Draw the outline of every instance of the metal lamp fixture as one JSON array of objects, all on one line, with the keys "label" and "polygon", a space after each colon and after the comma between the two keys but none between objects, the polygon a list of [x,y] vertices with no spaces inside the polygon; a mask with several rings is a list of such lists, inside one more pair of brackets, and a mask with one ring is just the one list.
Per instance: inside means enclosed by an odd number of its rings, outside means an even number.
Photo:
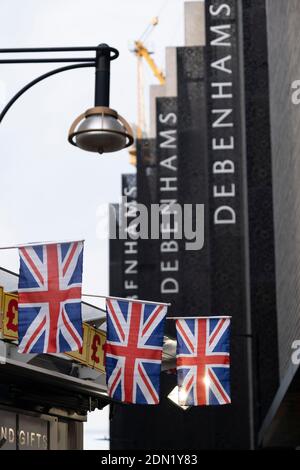
[{"label": "metal lamp fixture", "polygon": [[110,75],[110,62],[118,56],[118,51],[110,47],[106,44],[100,44],[97,49],[96,60],[95,95],[95,107],[88,110],[76,118],[70,129],[68,139],[70,143],[84,150],[100,153],[105,153],[116,152],[133,144],[133,132],[130,126],[123,117],[114,110],[109,107]]},{"label": "metal lamp fixture", "polygon": [[102,106],[98,106],[89,109],[75,120],[70,129],[68,139],[70,143],[84,150],[92,152],[104,153],[115,152],[132,145],[133,141],[132,131],[126,120],[115,111],[108,107]]},{"label": "metal lamp fixture", "polygon": [[109,47],[107,44],[101,44],[96,47],[89,47],[41,48],[11,49],[0,49],[0,54],[15,53],[63,52],[86,51],[96,51],[96,57],[68,58],[8,59],[0,60],[0,64],[15,63],[13,64],[37,63],[73,62],[73,64],[55,69],[42,75],[26,85],[13,97],[5,107],[0,114],[0,122],[14,103],[29,89],[39,82],[53,75],[73,69],[87,67],[95,67],[96,71],[95,77],[95,106],[89,109],[76,118],[69,131],[68,139],[71,144],[84,150],[92,152],[103,153],[115,152],[132,145],[134,141],[133,132],[127,121],[114,110],[109,107],[110,75],[110,62],[119,56],[119,52],[114,48]]}]

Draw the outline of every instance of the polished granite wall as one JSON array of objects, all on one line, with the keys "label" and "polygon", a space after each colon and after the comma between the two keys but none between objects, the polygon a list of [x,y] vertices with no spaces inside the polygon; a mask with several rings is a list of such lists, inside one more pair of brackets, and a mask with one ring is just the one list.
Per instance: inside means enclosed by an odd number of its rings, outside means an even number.
[{"label": "polished granite wall", "polygon": [[278,334],[279,347],[280,375],[282,380],[291,365],[291,344],[296,339],[300,339],[300,106],[293,105],[291,99],[291,85],[294,80],[300,79],[300,0],[267,0],[267,16],[268,38],[271,131],[272,153],[273,191],[276,265]]}]

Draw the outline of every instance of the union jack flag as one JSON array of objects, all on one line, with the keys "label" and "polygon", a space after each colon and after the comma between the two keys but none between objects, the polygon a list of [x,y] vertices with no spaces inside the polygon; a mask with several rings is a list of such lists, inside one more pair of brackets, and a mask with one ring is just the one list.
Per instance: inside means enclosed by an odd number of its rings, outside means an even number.
[{"label": "union jack flag", "polygon": [[19,248],[20,260],[20,265],[18,310],[19,318],[18,323],[19,345],[19,353],[55,353],[79,350],[82,346],[81,288],[82,284],[83,242],[53,244]]},{"label": "union jack flag", "polygon": [[230,328],[230,319],[227,317],[211,317],[209,318],[183,319],[176,319],[177,341],[177,372],[179,396],[179,405],[184,406],[211,405],[222,405],[231,403],[230,394],[230,361],[229,350]]},{"label": "union jack flag", "polygon": [[166,306],[122,300],[107,299],[106,303],[107,309],[107,339],[105,348],[106,354],[106,374],[109,396],[116,400],[128,403],[149,404],[159,404],[160,375],[162,355],[164,326],[167,310]]}]

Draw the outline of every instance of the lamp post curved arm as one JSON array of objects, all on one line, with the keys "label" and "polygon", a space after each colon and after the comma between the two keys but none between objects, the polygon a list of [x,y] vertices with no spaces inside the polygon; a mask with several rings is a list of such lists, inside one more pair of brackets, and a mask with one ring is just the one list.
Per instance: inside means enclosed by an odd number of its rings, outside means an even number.
[{"label": "lamp post curved arm", "polygon": [[125,148],[132,145],[134,139],[132,129],[125,119],[109,107],[110,79],[110,62],[116,59],[119,55],[118,50],[105,44],[101,44],[96,47],[90,48],[81,47],[77,48],[70,47],[64,48],[37,48],[15,49],[0,49],[0,55],[8,53],[48,52],[69,52],[93,50],[97,53],[94,58],[89,57],[83,58],[37,58],[0,59],[0,64],[11,63],[17,64],[32,63],[75,62],[69,65],[52,70],[38,77],[30,82],[15,94],[4,108],[0,114],[0,124],[14,103],[28,90],[38,83],[53,75],[70,70],[80,68],[91,67],[95,67],[95,104],[94,108],[89,109],[73,122],[69,134],[69,142],[82,149],[92,152],[103,153],[114,152]]},{"label": "lamp post curved arm", "polygon": [[11,100],[9,101],[0,114],[0,124],[9,110],[18,99],[28,90],[38,83],[53,75],[70,70],[80,68],[91,67],[95,67],[95,62],[83,63],[74,64],[67,66],[57,68],[50,71],[38,77],[27,84],[13,96]]}]

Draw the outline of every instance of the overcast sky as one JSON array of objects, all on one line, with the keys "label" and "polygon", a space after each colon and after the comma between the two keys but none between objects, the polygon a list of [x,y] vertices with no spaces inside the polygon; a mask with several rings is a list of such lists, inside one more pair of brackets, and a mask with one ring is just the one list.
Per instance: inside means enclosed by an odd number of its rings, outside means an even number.
[{"label": "overcast sky", "polygon": [[[127,151],[101,156],[84,152],[71,146],[67,141],[68,130],[75,117],[93,105],[94,87],[94,69],[67,71],[42,82],[26,93],[12,108],[0,127],[1,164],[0,231],[0,246],[46,240],[68,240],[85,239],[84,274],[83,291],[102,294],[108,294],[108,241],[97,239],[97,207],[106,202],[116,202],[120,199],[121,173],[132,172]],[[111,78],[111,106],[132,123],[136,118],[136,59],[129,50],[134,40],[139,38],[153,17],[159,14],[159,22],[146,44],[155,51],[154,57],[160,67],[164,68],[164,51],[166,46],[183,45],[183,0],[0,0],[1,9],[0,22],[0,48],[67,46],[93,46],[105,42],[120,50],[120,58],[112,63]],[[46,64],[33,65],[0,65],[0,95],[1,107],[16,92],[30,80],[56,66]],[[102,446],[101,441],[96,441],[93,429],[102,427],[107,436],[107,419],[101,419],[98,413],[92,413],[86,433],[86,447]],[[0,252],[0,266],[18,271],[18,259],[17,250]],[[146,90],[150,83],[157,83],[146,68]]]}]

